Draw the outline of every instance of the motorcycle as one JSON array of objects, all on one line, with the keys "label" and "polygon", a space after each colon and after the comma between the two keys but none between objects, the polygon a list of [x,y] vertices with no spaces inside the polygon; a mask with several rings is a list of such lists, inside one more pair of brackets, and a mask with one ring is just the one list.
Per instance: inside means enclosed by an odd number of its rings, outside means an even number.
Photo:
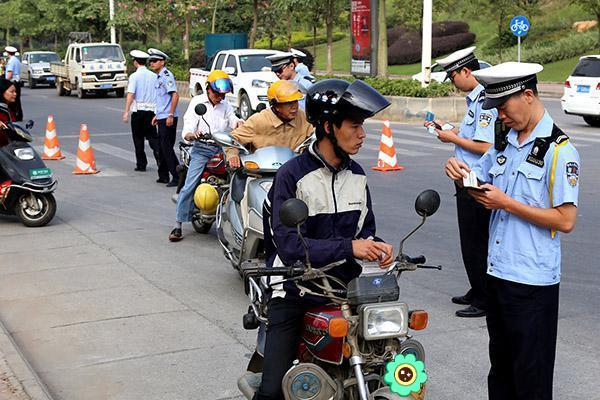
[{"label": "motorcycle", "polygon": [[308,138],[294,150],[287,147],[271,146],[258,149],[252,154],[244,146],[227,134],[213,134],[213,140],[223,147],[231,147],[239,150],[241,166],[232,176],[229,188],[222,194],[217,210],[216,224],[217,228],[217,235],[225,255],[234,269],[241,273],[241,264],[247,260],[256,259],[264,259],[262,208],[264,201],[272,184],[275,175],[279,167],[305,149],[312,142],[313,138]]},{"label": "motorcycle", "polygon": [[[223,193],[229,186],[229,175],[226,167],[225,154],[221,151],[210,159],[207,163],[201,175],[201,178],[195,190],[202,184],[208,184],[214,188],[220,198]],[[199,233],[208,233],[214,222],[216,217],[216,209],[202,209],[200,205],[195,202],[195,207],[192,216],[192,225],[195,231]],[[172,195],[172,201],[177,204],[178,195],[185,183],[191,157],[190,151],[194,145],[179,141],[180,158],[183,162],[178,166],[179,178],[176,194]],[[216,144],[212,137],[212,131],[202,137],[195,140],[209,144]],[[194,110],[196,114],[203,116],[207,111],[206,106],[202,104],[198,104]]]},{"label": "motorcycle", "polygon": [[[403,271],[414,271],[418,268],[439,269],[443,267],[422,265],[427,261],[424,256],[412,258],[403,253],[404,242],[418,230],[439,207],[440,201],[439,193],[427,189],[416,198],[415,208],[423,221],[402,239],[397,257],[387,271],[364,274],[352,280],[347,286],[338,279],[327,274],[328,268],[312,268],[308,255],[308,250],[299,228],[308,216],[308,207],[300,199],[289,199],[280,207],[281,222],[289,227],[297,227],[298,233],[306,251],[306,261],[292,266],[268,268],[246,264],[243,273],[246,290],[251,302],[248,313],[243,316],[244,329],[256,329],[261,322],[266,323],[267,294],[270,288],[264,277],[277,276],[294,283],[302,292],[329,299],[331,304],[310,309],[305,313],[302,328],[302,339],[297,352],[297,358],[282,380],[282,389],[286,400],[343,400],[379,400],[424,399],[427,377],[425,366],[425,351],[423,345],[412,337],[411,331],[426,329],[429,315],[425,310],[410,310],[406,303],[399,301],[399,278]],[[260,385],[261,373],[248,372],[238,379],[238,389],[250,400]],[[348,288],[344,297],[331,284]],[[313,286],[307,287],[305,282],[314,282]]]},{"label": "motorcycle", "polygon": [[[0,176],[0,214],[16,215],[26,227],[39,227],[44,226],[52,220],[56,211],[56,202],[53,194],[58,182],[53,178],[51,169],[47,168],[43,160],[29,143],[33,141],[32,135],[27,131],[33,127],[33,121],[29,120],[24,128],[15,123],[6,123],[8,129],[2,130],[6,137],[5,141],[0,141],[0,165],[6,176]],[[0,102],[0,113],[10,115],[7,105]]]}]

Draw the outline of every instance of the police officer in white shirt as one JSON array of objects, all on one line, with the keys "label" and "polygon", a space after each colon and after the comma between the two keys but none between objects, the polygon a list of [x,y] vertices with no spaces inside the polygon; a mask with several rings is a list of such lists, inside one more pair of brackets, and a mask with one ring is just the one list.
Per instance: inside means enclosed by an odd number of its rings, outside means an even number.
[{"label": "police officer in white shirt", "polygon": [[150,55],[140,50],[134,50],[129,53],[133,60],[133,64],[136,70],[129,78],[125,108],[122,118],[125,124],[128,120],[130,108],[133,111],[131,115],[131,123],[132,135],[136,157],[136,164],[135,171],[145,171],[147,166],[147,159],[144,148],[147,139],[154,154],[158,167],[160,160],[156,126],[152,125],[152,119],[154,118],[156,109],[156,86],[157,75],[146,68],[146,62]]},{"label": "police officer in white shirt", "polygon": [[15,107],[15,121],[23,121],[23,114],[20,97],[21,93],[21,83],[20,85],[21,77],[20,78],[21,70],[21,63],[16,54],[18,53],[17,49],[12,46],[6,46],[5,50],[8,55],[8,60],[5,66],[5,78],[10,81],[15,83],[15,87],[17,91],[17,97]]}]

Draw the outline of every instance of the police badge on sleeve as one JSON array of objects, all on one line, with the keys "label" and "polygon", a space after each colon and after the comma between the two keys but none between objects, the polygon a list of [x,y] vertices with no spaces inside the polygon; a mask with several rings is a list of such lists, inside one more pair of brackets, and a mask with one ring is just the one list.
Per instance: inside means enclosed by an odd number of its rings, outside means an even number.
[{"label": "police badge on sleeve", "polygon": [[579,172],[579,168],[577,163],[575,162],[568,162],[566,165],[566,172],[568,183],[573,187],[574,187],[578,184]]},{"label": "police badge on sleeve", "polygon": [[479,120],[478,122],[481,127],[486,127],[490,125],[492,119],[492,115],[487,113],[481,113],[479,116]]}]

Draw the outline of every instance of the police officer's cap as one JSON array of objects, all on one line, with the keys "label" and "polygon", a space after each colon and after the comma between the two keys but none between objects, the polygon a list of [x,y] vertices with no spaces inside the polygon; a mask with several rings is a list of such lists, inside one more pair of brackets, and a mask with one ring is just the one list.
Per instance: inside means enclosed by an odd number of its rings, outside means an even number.
[{"label": "police officer's cap", "polygon": [[295,58],[303,59],[306,58],[306,54],[305,53],[300,51],[293,48],[290,48],[290,52],[294,57]]},{"label": "police officer's cap", "polygon": [[169,59],[168,55],[163,52],[159,50],[154,48],[151,48],[147,51],[149,55],[149,60],[161,60],[165,61]]},{"label": "police officer's cap", "polygon": [[278,72],[286,65],[292,62],[295,57],[291,52],[287,52],[281,53],[265,57],[272,63],[272,72]]},{"label": "police officer's cap", "polygon": [[132,58],[142,60],[148,59],[150,57],[148,53],[145,52],[140,50],[133,50],[129,53]]},{"label": "police officer's cap", "polygon": [[473,76],[485,87],[485,99],[482,108],[487,109],[495,108],[504,103],[512,95],[528,89],[536,89],[537,79],[536,74],[543,70],[543,66],[536,63],[529,63],[507,62],[481,70],[474,71]]},{"label": "police officer's cap", "polygon": [[13,54],[17,52],[18,51],[17,48],[16,48],[12,46],[6,46],[5,49],[6,52],[10,54]]},{"label": "police officer's cap", "polygon": [[435,61],[446,71],[447,75],[446,79],[450,77],[454,71],[458,70],[470,63],[472,61],[477,59],[474,54],[475,46],[470,47],[456,51],[444,58]]}]

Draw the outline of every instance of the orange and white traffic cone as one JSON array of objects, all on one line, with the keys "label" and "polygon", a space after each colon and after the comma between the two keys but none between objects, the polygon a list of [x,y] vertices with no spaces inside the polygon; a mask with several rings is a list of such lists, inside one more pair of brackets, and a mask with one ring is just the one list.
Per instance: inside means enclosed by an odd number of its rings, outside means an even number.
[{"label": "orange and white traffic cone", "polygon": [[44,146],[42,157],[43,160],[59,160],[65,158],[61,153],[57,136],[55,126],[53,115],[49,115],[47,121],[47,126],[45,135]]},{"label": "orange and white traffic cone", "polygon": [[398,165],[396,153],[393,142],[392,134],[389,121],[385,120],[383,128],[380,143],[380,148],[376,167],[372,167],[373,170],[380,171],[396,171],[403,170],[404,167]]},{"label": "orange and white traffic cone", "polygon": [[90,137],[87,126],[86,124],[81,124],[79,141],[77,153],[77,157],[75,169],[73,170],[73,174],[95,174],[99,172],[95,167],[95,161],[94,157],[93,150],[90,143]]}]

